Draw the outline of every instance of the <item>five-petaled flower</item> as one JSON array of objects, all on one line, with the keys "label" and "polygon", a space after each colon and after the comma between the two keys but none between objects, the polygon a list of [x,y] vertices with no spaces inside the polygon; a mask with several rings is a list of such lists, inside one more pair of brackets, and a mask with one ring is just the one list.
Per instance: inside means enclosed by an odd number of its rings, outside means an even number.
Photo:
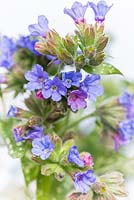
[{"label": "five-petaled flower", "polygon": [[67,100],[68,105],[71,107],[72,111],[76,112],[78,109],[81,109],[86,107],[87,105],[86,98],[87,100],[87,93],[81,90],[74,90],[70,92],[68,97]]},{"label": "five-petaled flower", "polygon": [[80,82],[82,78],[82,74],[79,72],[70,71],[68,72],[63,72],[62,75],[62,80],[64,85],[68,88],[71,88],[69,87],[73,86],[79,87],[80,86]]},{"label": "five-petaled flower", "polygon": [[61,100],[62,96],[65,96],[67,92],[67,90],[65,86],[64,86],[62,82],[58,77],[54,77],[54,79],[53,80],[49,79],[44,83],[44,88],[43,86],[42,95],[45,96],[43,97],[47,99],[51,97],[52,97],[52,100],[57,102]]},{"label": "five-petaled flower", "polygon": [[87,4],[83,6],[81,3],[76,1],[72,6],[71,9],[69,9],[65,8],[64,10],[64,14],[66,14],[70,16],[74,21],[77,25],[79,22],[85,22],[85,20],[84,16],[86,11],[88,7],[88,2]]},{"label": "five-petaled flower", "polygon": [[79,154],[78,150],[76,146],[72,146],[70,149],[68,157],[68,161],[77,165],[78,165],[78,166],[83,168],[84,167],[84,163],[81,159],[79,155]]},{"label": "five-petaled flower", "polygon": [[105,20],[105,16],[110,9],[113,5],[109,6],[107,4],[104,0],[102,0],[98,2],[96,6],[93,2],[89,2],[89,6],[93,9],[95,16],[95,20],[98,22],[103,22]]},{"label": "five-petaled flower", "polygon": [[49,23],[47,18],[43,15],[39,15],[41,16],[38,16],[38,24],[35,24],[29,25],[28,29],[29,29],[31,35],[34,36],[39,36],[46,37],[46,32],[50,31],[49,30],[48,23]]},{"label": "five-petaled flower", "polygon": [[32,152],[35,156],[39,156],[42,160],[45,160],[50,156],[54,149],[54,145],[49,136],[47,134],[46,136],[39,138],[37,138],[32,141],[32,145],[33,147],[31,151],[32,151]]},{"label": "five-petaled flower", "polygon": [[25,77],[27,81],[28,79],[29,83],[26,85],[26,89],[32,91],[42,89],[45,81],[48,79],[48,75],[47,73],[43,71],[43,67],[38,64],[37,64],[33,66],[32,70],[25,73]]},{"label": "five-petaled flower", "polygon": [[89,170],[85,172],[78,172],[74,174],[74,177],[73,175],[75,189],[81,192],[82,193],[87,193],[89,191],[89,187],[96,182],[96,178],[95,177],[94,172],[93,170]]},{"label": "five-petaled flower", "polygon": [[90,99],[90,100],[94,101],[96,100],[96,96],[100,96],[102,95],[104,91],[103,87],[99,85],[100,77],[100,76],[96,74],[91,74],[93,75],[87,75],[83,82],[81,84],[81,89],[86,92],[88,96]]}]

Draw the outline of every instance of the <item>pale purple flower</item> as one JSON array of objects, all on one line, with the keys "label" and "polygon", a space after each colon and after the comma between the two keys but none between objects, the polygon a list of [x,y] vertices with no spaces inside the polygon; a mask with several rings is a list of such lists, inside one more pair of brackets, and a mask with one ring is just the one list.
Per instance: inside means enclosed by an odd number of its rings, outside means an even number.
[{"label": "pale purple flower", "polygon": [[64,85],[68,88],[70,88],[72,86],[79,87],[80,86],[80,82],[82,78],[82,74],[80,72],[70,71],[68,72],[63,72],[62,75],[62,80]]},{"label": "pale purple flower", "polygon": [[120,137],[123,139],[121,140],[128,141],[132,138],[132,137],[134,134],[134,118],[130,119],[128,119],[119,123],[119,127],[118,131],[120,135]]},{"label": "pale purple flower", "polygon": [[126,109],[127,117],[128,119],[133,118],[134,118],[134,94],[132,95],[130,95],[130,94],[126,92],[124,93],[120,96],[118,100],[120,105],[124,106]]},{"label": "pale purple flower", "polygon": [[102,95],[104,91],[103,87],[99,85],[100,80],[100,76],[96,74],[91,74],[93,75],[87,75],[83,82],[81,84],[80,88],[87,93],[89,98],[91,99],[89,100],[96,101],[96,96],[100,96]]},{"label": "pale purple flower", "polygon": [[89,187],[95,183],[96,181],[95,174],[94,176],[94,172],[93,170],[89,170],[85,172],[79,172],[75,173],[73,177],[75,189],[78,191],[80,191],[82,193],[87,193],[89,191]]},{"label": "pale purple flower", "polygon": [[28,79],[29,83],[26,85],[26,89],[32,91],[42,89],[44,85],[44,82],[48,79],[48,75],[46,71],[45,73],[43,70],[43,67],[38,64],[37,64],[33,66],[32,70],[25,73],[25,77],[27,81]]},{"label": "pale purple flower", "polygon": [[44,127],[39,127],[35,126],[33,127],[32,128],[32,129],[27,131],[25,135],[23,137],[24,140],[29,140],[27,139],[34,140],[35,138],[39,138],[43,137],[44,133],[43,129],[44,131]]},{"label": "pale purple flower", "polygon": [[84,22],[85,21],[84,16],[86,11],[88,7],[88,2],[87,4],[83,6],[81,3],[76,1],[72,6],[71,9],[69,9],[65,8],[64,10],[64,14],[66,14],[70,16],[74,21],[75,23]]},{"label": "pale purple flower", "polygon": [[38,16],[38,24],[34,24],[30,25],[29,26],[28,28],[32,36],[40,36],[45,37],[46,36],[46,32],[50,31],[49,30],[48,23],[49,23],[47,18],[43,15],[39,15],[41,16]]},{"label": "pale purple flower", "polygon": [[69,151],[68,160],[68,161],[77,165],[78,165],[78,166],[83,168],[84,166],[84,164],[79,155],[79,154],[78,150],[76,146],[72,146]]},{"label": "pale purple flower", "polygon": [[50,156],[54,149],[54,145],[49,136],[48,135],[40,138],[37,138],[32,141],[32,145],[33,147],[31,151],[32,151],[33,155],[38,156],[43,160],[45,160]]},{"label": "pale purple flower", "polygon": [[89,2],[89,6],[93,9],[95,16],[95,20],[98,22],[103,22],[105,20],[105,16],[110,9],[113,5],[113,4],[110,6],[107,5],[106,1],[102,0],[98,2],[97,5],[92,2]]},{"label": "pale purple flower", "polygon": [[32,139],[43,137],[44,132],[43,131],[43,127],[39,127],[35,126],[28,130],[27,130],[22,126],[18,126],[20,127],[15,127],[13,130],[13,134],[16,142],[20,142],[24,140],[34,140]]},{"label": "pale purple flower", "polygon": [[16,142],[20,142],[24,140],[23,137],[24,131],[25,131],[23,127],[21,126],[17,126],[19,127],[15,127],[13,130],[13,135]]},{"label": "pale purple flower", "polygon": [[68,105],[71,107],[72,111],[76,112],[78,109],[82,109],[86,107],[87,106],[86,97],[87,99],[87,94],[83,91],[77,90],[73,90],[75,91],[70,92],[68,97],[67,100]]},{"label": "pale purple flower", "polygon": [[17,45],[23,48],[27,48],[28,49],[34,54],[37,56],[41,55],[39,54],[41,53],[38,53],[35,49],[35,43],[39,40],[33,39],[31,40],[30,36],[21,36],[17,42]]},{"label": "pale purple flower", "polygon": [[113,137],[114,143],[114,147],[115,151],[118,151],[120,147],[121,146],[125,145],[130,141],[128,140],[124,140],[119,133],[115,134]]},{"label": "pale purple flower", "polygon": [[45,98],[47,99],[51,97],[52,99],[52,100],[57,102],[61,100],[62,96],[65,96],[67,92],[67,90],[65,86],[64,86],[62,82],[58,77],[54,77],[54,79],[52,80],[48,79],[45,83],[43,88],[42,93],[44,97]]},{"label": "pale purple flower", "polygon": [[7,117],[16,117],[19,111],[18,110],[16,106],[11,105],[7,113]]},{"label": "pale purple flower", "polygon": [[5,68],[7,69],[11,69],[12,67],[15,63],[13,59],[13,54],[15,53],[16,49],[16,45],[11,38],[6,37],[8,36],[3,36],[0,42],[0,49],[1,53],[0,58],[0,66]]}]

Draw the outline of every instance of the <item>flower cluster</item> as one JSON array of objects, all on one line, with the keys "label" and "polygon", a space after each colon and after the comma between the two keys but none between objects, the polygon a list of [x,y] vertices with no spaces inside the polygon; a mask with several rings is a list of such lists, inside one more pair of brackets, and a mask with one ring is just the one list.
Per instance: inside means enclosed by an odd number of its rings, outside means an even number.
[{"label": "flower cluster", "polygon": [[52,79],[49,78],[47,73],[43,70],[43,67],[37,64],[36,66],[35,64],[31,71],[26,72],[25,77],[29,82],[26,86],[26,89],[32,91],[36,91],[38,96],[45,99],[51,98],[53,101],[57,102],[62,100],[62,97],[66,97],[67,101],[67,104],[71,107],[72,111],[76,111],[80,108],[85,108],[87,105],[87,97],[93,101],[97,100],[96,99],[96,96],[99,96],[103,94],[103,87],[99,85],[100,77],[100,76],[95,74],[89,75],[87,75],[85,79],[82,82],[82,74],[79,72],[71,71],[67,72],[63,72],[61,75],[61,79],[57,76],[56,76]]}]

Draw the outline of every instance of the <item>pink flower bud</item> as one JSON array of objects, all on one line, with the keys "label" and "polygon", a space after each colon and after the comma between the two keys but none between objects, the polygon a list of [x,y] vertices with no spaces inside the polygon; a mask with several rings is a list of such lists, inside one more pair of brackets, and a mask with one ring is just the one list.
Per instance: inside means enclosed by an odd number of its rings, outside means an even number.
[{"label": "pink flower bud", "polygon": [[37,90],[36,97],[36,98],[40,99],[44,99],[43,94],[42,96],[42,91],[40,89],[38,92]]},{"label": "pink flower bud", "polygon": [[87,153],[83,153],[81,156],[81,160],[84,162],[84,166],[87,166],[92,167],[94,163],[93,164],[93,159],[91,155],[92,154]]}]

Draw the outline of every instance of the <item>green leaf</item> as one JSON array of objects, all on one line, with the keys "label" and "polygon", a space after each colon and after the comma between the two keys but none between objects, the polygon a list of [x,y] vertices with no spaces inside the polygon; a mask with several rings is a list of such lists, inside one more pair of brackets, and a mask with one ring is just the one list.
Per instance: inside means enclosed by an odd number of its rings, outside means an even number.
[{"label": "green leaf", "polygon": [[106,63],[104,63],[100,65],[95,67],[87,66],[88,65],[84,66],[84,68],[83,69],[87,72],[93,74],[94,73],[102,75],[109,75],[116,74],[123,75],[119,70],[110,64]]},{"label": "green leaf", "polygon": [[14,158],[20,158],[24,156],[26,149],[26,143],[20,142],[16,143],[16,142],[13,136],[12,129],[14,124],[16,120],[9,118],[11,119],[1,120],[0,121],[0,133],[1,133],[8,148],[9,155],[13,157]]},{"label": "green leaf", "polygon": [[52,200],[52,192],[51,188],[52,189],[51,187],[53,182],[52,179],[54,177],[50,176],[44,176],[39,173],[37,180],[37,187],[36,196],[36,200]]},{"label": "green leaf", "polygon": [[35,180],[37,177],[40,170],[40,166],[32,162],[27,157],[23,157],[22,159],[21,157],[21,163],[24,177],[26,185],[27,187],[31,182],[31,181]]}]

